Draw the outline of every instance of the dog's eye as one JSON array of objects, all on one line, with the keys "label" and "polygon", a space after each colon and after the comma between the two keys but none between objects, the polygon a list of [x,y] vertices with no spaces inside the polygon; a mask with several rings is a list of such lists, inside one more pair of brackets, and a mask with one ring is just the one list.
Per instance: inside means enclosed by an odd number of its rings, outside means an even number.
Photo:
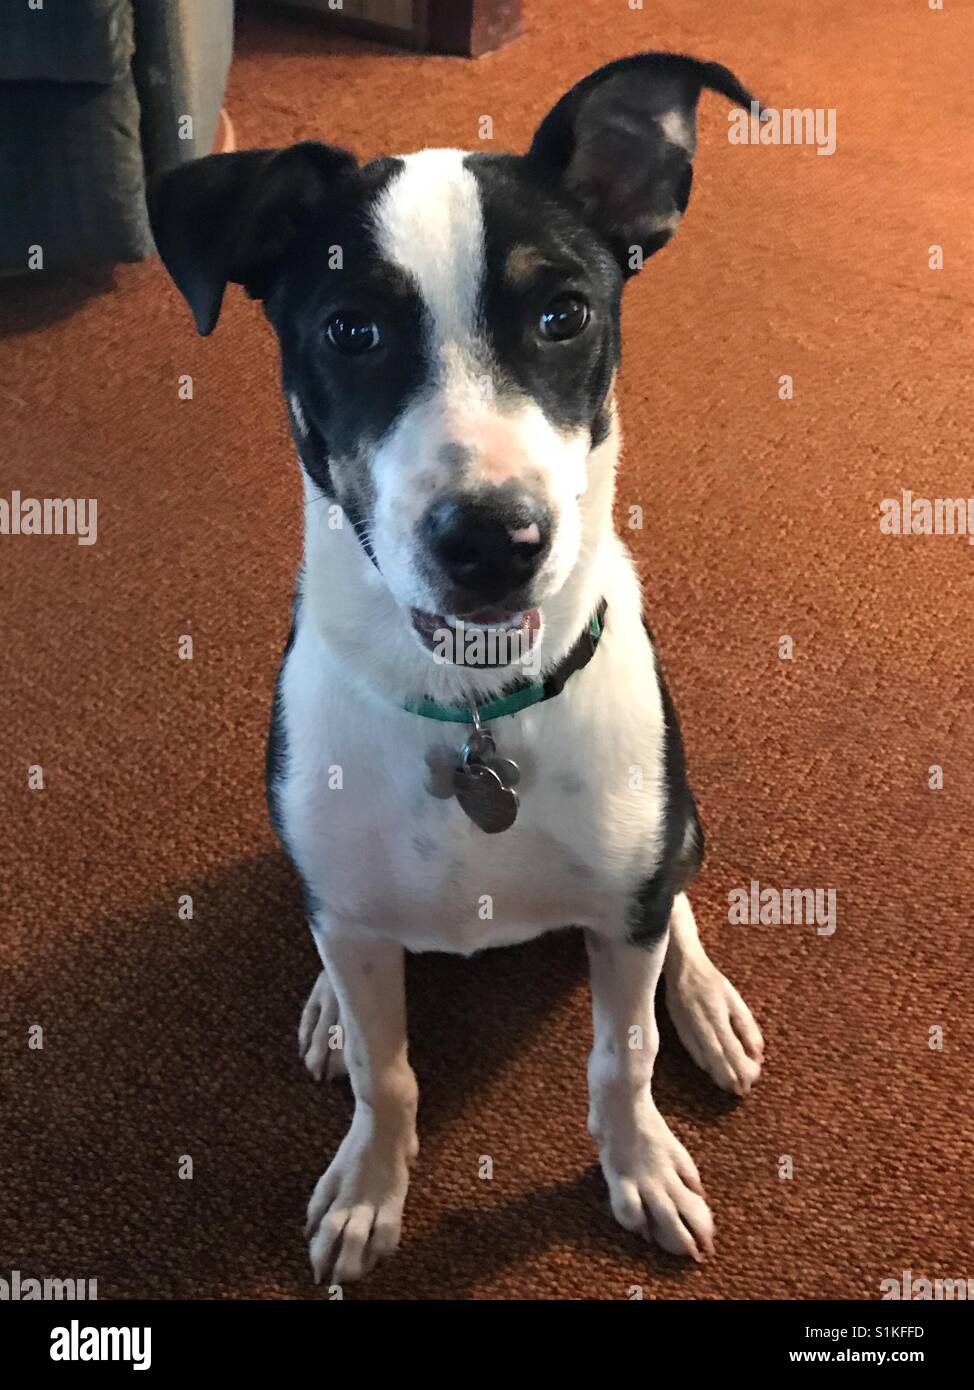
[{"label": "dog's eye", "polygon": [[333,348],[346,355],[362,355],[371,351],[379,345],[380,337],[377,325],[364,314],[354,310],[345,310],[333,314],[326,324],[326,337]]},{"label": "dog's eye", "polygon": [[541,336],[551,341],[563,341],[577,336],[585,327],[589,319],[589,309],[587,303],[578,296],[570,294],[562,294],[553,299],[542,312],[539,322],[539,331]]}]

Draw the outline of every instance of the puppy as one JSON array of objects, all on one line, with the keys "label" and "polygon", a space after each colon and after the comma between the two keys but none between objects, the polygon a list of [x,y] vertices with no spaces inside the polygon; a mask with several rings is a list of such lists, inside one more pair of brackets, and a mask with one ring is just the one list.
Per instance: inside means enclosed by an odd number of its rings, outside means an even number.
[{"label": "puppy", "polygon": [[304,482],[306,541],[292,624],[276,687],[267,762],[270,818],[300,874],[322,968],[300,1024],[301,1047],[313,1073],[348,1071],[356,1103],[351,1127],[309,1200],[308,1231],[315,1280],[353,1281],[396,1248],[416,1140],[417,1082],[407,1057],[404,951],[479,952],[572,924],[585,929],[594,1015],[589,1120],[617,1221],[694,1260],[713,1250],[713,1225],[695,1164],[658,1111],[650,1088],[658,1041],[653,1002],[661,972],[675,1028],[694,1059],[723,1088],[744,1095],[759,1076],[763,1044],[749,1009],[702,949],[686,890],[700,863],[704,838],[686,779],[679,727],[647,628],[634,564],[611,523],[620,440],[613,391],[620,350],[620,298],[626,280],[672,237],[689,202],[698,96],[707,87],[748,108],[753,98],[723,66],[652,52],[614,62],[577,83],[547,114],[523,156],[436,149],[359,164],[347,151],[317,143],[207,157],[164,174],[149,191],[157,247],[204,335],[215,328],[228,281],[260,299],[279,339],[283,387]]}]

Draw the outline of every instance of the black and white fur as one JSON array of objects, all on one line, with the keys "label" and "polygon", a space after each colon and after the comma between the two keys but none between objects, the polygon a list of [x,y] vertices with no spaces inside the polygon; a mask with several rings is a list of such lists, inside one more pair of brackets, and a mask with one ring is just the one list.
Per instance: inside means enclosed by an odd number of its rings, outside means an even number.
[{"label": "black and white fur", "polygon": [[[684,770],[679,728],[643,618],[639,580],[610,515],[620,440],[613,395],[622,285],[635,268],[672,236],[689,198],[697,100],[704,86],[747,106],[751,97],[725,68],[674,55],[646,54],[612,64],[579,83],[549,113],[524,157],[434,149],[360,165],[345,151],[314,143],[206,158],[168,173],[151,189],[150,208],[160,253],[205,334],[215,327],[226,282],[239,282],[262,301],[280,340],[283,385],[304,480],[306,539],[291,634],[280,670],[268,754],[268,791],[273,823],[301,875],[322,967],[300,1025],[301,1048],[314,1075],[348,1070],[356,1102],[352,1126],[310,1198],[308,1229],[315,1278],[357,1279],[397,1245],[416,1135],[417,1082],[407,1058],[404,951],[474,952],[573,924],[585,930],[591,967],[595,1041],[589,1065],[590,1117],[616,1218],[671,1251],[697,1258],[712,1250],[713,1225],[694,1163],[657,1110],[650,1088],[658,1038],[653,997],[665,971],[669,1012],[692,1057],[723,1087],[744,1095],[760,1074],[762,1038],[744,1002],[703,951],[685,890],[699,863],[703,840]],[[555,698],[496,722],[501,752],[521,765],[520,814],[508,832],[488,836],[430,787],[438,769],[451,763],[468,730],[405,711],[407,700],[468,704],[496,697],[529,661],[543,674],[565,657],[604,597],[605,631],[594,657]],[[488,623],[536,612],[535,645],[508,667],[484,669],[435,661],[418,634],[417,613],[445,622],[486,609]],[[552,303],[579,331],[547,337]],[[340,1019],[345,1049],[328,1048]],[[369,348],[348,356],[349,337]]]}]

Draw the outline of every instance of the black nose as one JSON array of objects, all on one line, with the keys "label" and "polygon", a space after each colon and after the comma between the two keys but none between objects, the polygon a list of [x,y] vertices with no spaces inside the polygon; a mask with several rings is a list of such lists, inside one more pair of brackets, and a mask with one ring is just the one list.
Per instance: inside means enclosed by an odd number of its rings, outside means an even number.
[{"label": "black nose", "polygon": [[524,490],[509,493],[505,486],[492,495],[471,498],[454,496],[440,500],[429,510],[421,524],[424,544],[445,577],[477,606],[495,603],[522,589],[534,576],[550,548],[551,528],[549,509]]}]

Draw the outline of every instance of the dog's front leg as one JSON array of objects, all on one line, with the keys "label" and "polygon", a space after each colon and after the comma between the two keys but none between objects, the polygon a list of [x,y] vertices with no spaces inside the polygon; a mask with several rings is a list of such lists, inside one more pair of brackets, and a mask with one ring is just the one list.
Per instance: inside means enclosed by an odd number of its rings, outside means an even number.
[{"label": "dog's front leg", "polygon": [[659,1113],[652,1094],[652,1076],[659,1043],[653,1002],[667,946],[667,933],[647,948],[587,932],[593,1006],[594,1042],[589,1064],[590,1130],[598,1145],[613,1212],[620,1225],[654,1239],[667,1251],[700,1260],[703,1253],[713,1253],[713,1225],[695,1163]]},{"label": "dog's front leg", "polygon": [[345,1038],[345,1054],[356,1104],[351,1125],[328,1169],[320,1178],[309,1203],[307,1231],[316,1283],[326,1278],[340,1284],[360,1277],[398,1246],[410,1163],[419,1149],[416,1131],[417,1083],[407,1058],[403,947],[395,943],[351,934],[349,929],[319,918],[313,926],[319,951],[337,995]]}]

